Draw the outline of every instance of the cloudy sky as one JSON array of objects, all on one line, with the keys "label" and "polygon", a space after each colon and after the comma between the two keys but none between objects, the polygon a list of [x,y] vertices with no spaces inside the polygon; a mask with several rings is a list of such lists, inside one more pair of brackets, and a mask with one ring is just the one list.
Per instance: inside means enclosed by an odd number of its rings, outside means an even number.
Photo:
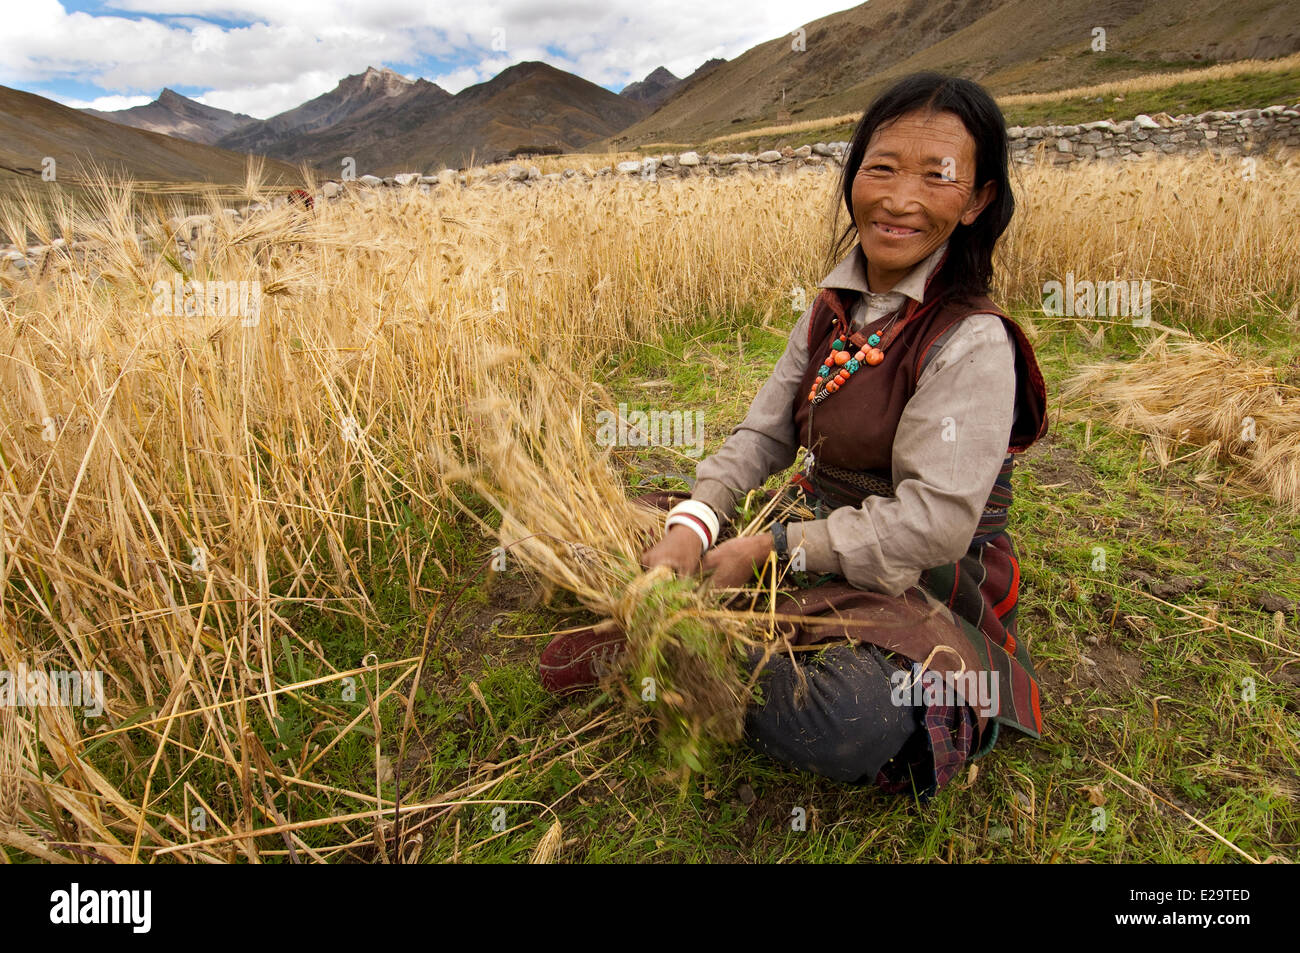
[{"label": "cloudy sky", "polygon": [[818,17],[855,5],[853,0],[803,0],[797,4],[770,0],[538,0],[240,0],[4,0],[4,27],[0,34],[0,84],[25,90],[74,106],[118,109],[150,102],[166,86],[209,105],[264,118],[330,90],[342,77],[376,66],[432,81],[453,93],[490,78],[512,63],[539,59],[615,91],[662,65],[683,77],[711,57],[732,58],[757,43],[781,36]]}]

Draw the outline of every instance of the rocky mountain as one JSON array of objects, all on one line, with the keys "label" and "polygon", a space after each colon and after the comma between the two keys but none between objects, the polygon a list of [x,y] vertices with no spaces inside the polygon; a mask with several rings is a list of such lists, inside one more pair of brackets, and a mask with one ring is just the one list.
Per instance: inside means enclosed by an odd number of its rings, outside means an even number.
[{"label": "rocky mountain", "polygon": [[630,83],[621,90],[619,95],[655,107],[670,95],[673,89],[680,85],[681,79],[662,66],[652,71],[644,80]]},{"label": "rocky mountain", "polygon": [[[107,120],[27,92],[0,86],[0,186],[26,180],[40,186],[47,158],[53,159],[57,182],[72,182],[95,169],[146,181],[237,183],[244,182],[249,159],[247,155]],[[264,182],[297,181],[301,178],[294,167],[270,160],[264,164]]]},{"label": "rocky mountain", "polygon": [[377,69],[370,67],[364,73],[347,76],[332,90],[297,107],[236,131],[218,141],[222,147],[288,159],[299,159],[307,156],[302,142],[313,133],[354,122],[363,124],[367,117],[383,114],[391,115],[403,110],[425,111],[452,97],[445,90],[423,79],[411,80],[389,69]]},{"label": "rocky mountain", "polygon": [[[804,24],[798,36],[786,35],[764,42],[693,80],[689,77],[652,114],[595,147],[623,147],[649,142],[699,143],[711,137],[774,123],[783,98],[794,121],[860,113],[879,90],[906,73],[927,69],[951,72],[980,81],[996,94],[1043,92],[1219,61],[1283,56],[1300,49],[1300,30],[1291,0],[1186,0],[1177,4],[1150,0],[873,0]],[[1104,30],[1105,50],[1092,50],[1097,27]]]},{"label": "rocky mountain", "polygon": [[120,124],[210,145],[215,144],[220,138],[258,121],[252,117],[205,105],[175,92],[165,87],[153,103],[121,110],[107,111],[84,109],[85,113]]},{"label": "rocky mountain", "polygon": [[[423,80],[402,95],[390,97],[331,125],[286,137],[258,151],[287,160],[309,162],[334,175],[345,157],[354,158],[358,172],[428,171],[491,161],[510,151],[575,150],[631,124],[651,111],[651,107],[619,95],[575,75],[534,60],[513,65],[486,82],[470,86],[453,96]],[[256,146],[246,132],[222,141],[233,149]]]}]

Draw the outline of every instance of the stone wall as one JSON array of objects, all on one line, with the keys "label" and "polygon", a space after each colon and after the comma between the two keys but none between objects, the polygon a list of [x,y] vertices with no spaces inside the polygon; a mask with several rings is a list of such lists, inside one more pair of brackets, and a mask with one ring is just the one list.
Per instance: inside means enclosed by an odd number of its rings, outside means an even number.
[{"label": "stone wall", "polygon": [[1106,120],[1066,126],[1010,127],[1008,131],[1014,161],[1028,164],[1041,157],[1058,165],[1096,159],[1135,160],[1158,154],[1189,155],[1206,152],[1221,157],[1256,155],[1271,151],[1274,147],[1293,148],[1300,146],[1300,107],[1300,103],[1288,107],[1279,105],[1234,112],[1213,111],[1195,115],[1172,117],[1164,113],[1117,122]]},{"label": "stone wall", "polygon": [[[1013,161],[1022,164],[1045,161],[1060,165],[1089,160],[1137,161],[1158,155],[1174,154],[1191,155],[1206,152],[1219,157],[1257,155],[1279,148],[1300,148],[1300,103],[1229,112],[1217,111],[1174,117],[1164,113],[1116,122],[1108,120],[1063,126],[1010,127],[1008,131]],[[699,153],[694,151],[626,161],[594,171],[571,169],[544,174],[535,166],[515,162],[504,169],[445,170],[434,176],[407,173],[385,178],[362,176],[357,182],[367,186],[432,186],[442,182],[466,184],[481,181],[489,183],[554,181],[619,176],[652,181],[662,177],[682,178],[703,175],[727,175],[742,171],[771,174],[807,166],[842,165],[847,142],[818,143],[756,153]],[[326,198],[342,191],[343,183],[326,183]]]}]

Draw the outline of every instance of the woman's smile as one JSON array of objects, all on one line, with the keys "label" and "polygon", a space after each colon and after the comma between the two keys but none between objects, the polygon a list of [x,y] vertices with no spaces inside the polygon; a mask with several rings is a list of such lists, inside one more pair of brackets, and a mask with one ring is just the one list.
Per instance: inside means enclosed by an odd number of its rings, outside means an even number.
[{"label": "woman's smile", "polygon": [[920,229],[899,225],[894,225],[887,223],[878,221],[873,223],[874,227],[889,239],[896,240],[910,238],[920,234]]},{"label": "woman's smile", "polygon": [[859,228],[859,240],[867,262],[868,284],[877,293],[889,291],[908,271],[946,241],[959,224],[971,224],[993,196],[993,186],[974,190],[976,142],[955,113],[915,111],[899,117],[877,129],[868,144],[855,178],[852,191],[854,219]]}]

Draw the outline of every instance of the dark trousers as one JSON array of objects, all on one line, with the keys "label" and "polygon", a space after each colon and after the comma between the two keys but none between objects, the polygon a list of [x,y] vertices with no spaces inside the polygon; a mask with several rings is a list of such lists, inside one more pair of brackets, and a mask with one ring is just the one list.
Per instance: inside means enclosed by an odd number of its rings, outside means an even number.
[{"label": "dark trousers", "polygon": [[890,675],[901,670],[877,646],[839,643],[821,651],[796,653],[804,677],[802,681],[788,654],[771,657],[758,678],[763,701],[748,709],[744,737],[752,748],[792,767],[844,782],[872,783],[883,765],[899,754],[911,737],[922,729],[923,708],[892,703]]}]

